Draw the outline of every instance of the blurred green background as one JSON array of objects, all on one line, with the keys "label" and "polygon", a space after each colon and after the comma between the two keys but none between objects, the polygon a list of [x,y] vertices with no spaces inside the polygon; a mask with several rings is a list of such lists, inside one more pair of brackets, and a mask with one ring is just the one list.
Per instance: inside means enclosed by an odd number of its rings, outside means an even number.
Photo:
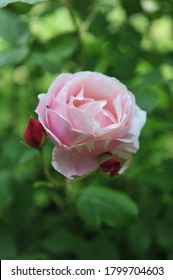
[{"label": "blurred green background", "polygon": [[[0,259],[173,259],[173,67],[173,28],[172,23],[173,9],[172,0],[89,0],[81,1],[75,0],[47,1],[32,0],[16,1],[0,0],[0,71]],[[135,156],[126,174],[116,178],[105,178],[98,171],[82,181],[62,189],[47,186],[46,179],[37,150],[26,147],[22,142],[23,129],[31,113],[34,117],[34,110],[38,103],[37,95],[42,92],[46,92],[51,83],[58,74],[64,72],[76,72],[84,70],[98,71],[120,79],[135,94],[138,105],[148,112],[148,118],[140,138],[141,148]],[[44,149],[44,161],[56,182],[63,182],[63,177],[55,172],[51,166],[51,153],[53,145],[48,141]],[[137,206],[139,213],[135,219],[129,219],[130,214],[135,215]],[[97,191],[97,187],[103,187],[102,197]],[[116,197],[111,196],[115,190]]]}]

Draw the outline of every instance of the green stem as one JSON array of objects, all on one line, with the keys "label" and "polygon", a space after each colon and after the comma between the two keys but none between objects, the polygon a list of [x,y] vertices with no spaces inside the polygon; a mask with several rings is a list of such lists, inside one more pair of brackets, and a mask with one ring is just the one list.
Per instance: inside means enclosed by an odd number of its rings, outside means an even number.
[{"label": "green stem", "polygon": [[96,9],[93,9],[88,15],[85,19],[83,23],[81,24],[80,29],[80,33],[83,34],[86,32],[87,32],[95,18],[97,14],[97,13]]},{"label": "green stem", "polygon": [[75,16],[71,7],[71,1],[69,0],[65,0],[65,2],[66,8],[67,8],[72,20],[77,32],[79,32],[79,27]]},{"label": "green stem", "polygon": [[63,207],[64,209],[65,203],[64,199],[60,196],[60,194],[53,192],[51,192],[53,191],[49,189],[48,195],[57,207],[62,209]]},{"label": "green stem", "polygon": [[43,151],[43,150],[41,147],[39,150],[40,156],[40,160],[43,171],[46,178],[50,184],[51,187],[62,187],[64,184],[57,182],[54,178],[53,180],[52,176],[49,171],[45,162]]},{"label": "green stem", "polygon": [[[61,196],[63,195],[62,188],[59,187],[64,187],[64,183],[60,183],[56,181],[56,180],[52,178],[52,176],[49,171],[45,162],[43,151],[43,150],[41,147],[39,150],[40,155],[40,159],[41,165],[43,169],[44,174],[48,182],[47,186],[50,187],[46,189],[48,195],[58,208],[62,209],[63,207],[64,209],[65,202],[63,197]],[[50,189],[51,188],[54,188],[54,192]],[[61,194],[60,192],[61,190]]]},{"label": "green stem", "polygon": [[78,39],[79,47],[78,51],[79,55],[79,62],[81,67],[84,68],[84,64],[85,60],[83,48],[82,35],[81,29],[78,23],[75,15],[72,8],[71,1],[69,0],[64,0],[65,4],[66,7],[68,11],[73,23],[76,30]]}]

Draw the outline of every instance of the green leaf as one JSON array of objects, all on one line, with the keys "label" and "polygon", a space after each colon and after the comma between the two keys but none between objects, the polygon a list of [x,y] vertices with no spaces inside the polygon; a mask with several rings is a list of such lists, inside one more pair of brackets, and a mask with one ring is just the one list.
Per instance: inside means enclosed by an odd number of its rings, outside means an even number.
[{"label": "green leaf", "polygon": [[21,154],[19,163],[21,164],[25,164],[33,160],[34,161],[37,157],[38,159],[39,153],[37,149],[33,149],[29,148],[25,150],[23,150],[25,151]]},{"label": "green leaf", "polygon": [[34,4],[47,1],[48,0],[1,0],[0,4],[0,8],[1,8],[9,4],[17,2],[23,2],[29,4]]},{"label": "green leaf", "polygon": [[86,223],[88,225],[92,227],[99,228],[101,225],[103,223],[113,227],[117,227],[126,225],[135,220],[138,213],[138,209],[135,203],[126,194],[116,191],[110,189],[106,189],[101,187],[90,187],[83,191],[83,192],[78,199],[77,204],[77,209],[80,216]]},{"label": "green leaf", "polygon": [[173,233],[173,229],[172,224],[169,224],[165,219],[163,220],[158,222],[156,226],[156,239],[160,247],[169,249],[173,250],[173,237],[172,239]]},{"label": "green leaf", "polygon": [[127,1],[125,0],[120,1],[122,2],[122,5],[124,9],[125,9],[128,14],[131,14],[136,13],[141,9],[140,5],[140,1],[136,0]]},{"label": "green leaf", "polygon": [[[147,224],[142,223],[138,223],[140,224],[136,224],[129,228],[128,233],[127,231],[127,236],[129,247],[130,247],[132,252],[139,256],[147,252],[149,249],[151,245],[151,240],[150,229]],[[139,249],[140,247],[140,251]]]},{"label": "green leaf", "polygon": [[36,64],[42,67],[42,68],[54,73],[57,73],[58,71],[62,66],[64,60],[68,58],[73,54],[77,47],[77,42],[76,38],[72,35],[71,34],[67,34],[64,36],[59,36],[58,39],[59,39],[57,43],[56,42],[56,47],[51,47],[45,52],[37,52],[33,53],[33,59]]},{"label": "green leaf", "polygon": [[37,189],[34,193],[33,198],[34,202],[37,207],[43,207],[43,208],[48,206],[50,201],[50,199],[46,192],[42,189]]},{"label": "green leaf", "polygon": [[12,192],[11,188],[12,180],[11,173],[9,171],[5,170],[0,172],[0,214],[9,207],[12,201]]},{"label": "green leaf", "polygon": [[26,43],[29,39],[30,37],[30,33],[29,28],[27,23],[21,20],[20,19],[16,14],[8,11],[4,9],[5,10],[0,10],[0,37],[10,43],[18,45]]},{"label": "green leaf", "polygon": [[119,259],[119,255],[115,244],[112,241],[109,234],[105,233],[106,234],[97,234],[93,239],[89,239],[87,243],[86,242],[86,246],[85,250],[80,250],[80,254],[78,259],[90,259],[92,255],[92,260],[107,260],[114,259],[112,260]]},{"label": "green leaf", "polygon": [[52,185],[48,182],[46,181],[36,181],[35,183],[34,181],[33,187],[36,188],[49,187]]},{"label": "green leaf", "polygon": [[[158,168],[158,166],[151,168],[151,167],[146,170],[145,171],[145,176],[140,176],[138,180],[139,180],[140,184],[149,184],[156,188],[161,190],[165,192],[163,193],[171,193],[173,190],[173,183],[172,185],[173,179],[173,175],[172,170],[173,160],[171,159],[169,160],[165,160],[161,162],[162,166]],[[166,141],[165,142],[166,144]],[[154,155],[153,156],[154,158]],[[158,162],[158,159],[157,160]]]},{"label": "green leaf", "polygon": [[11,229],[5,226],[1,225],[0,236],[0,259],[16,259],[17,257],[17,251],[18,251],[16,242],[14,234],[13,229]]},{"label": "green leaf", "polygon": [[22,46],[22,47],[15,48],[11,48],[4,51],[0,52],[0,66],[7,65],[15,65],[23,61],[27,56],[29,52],[29,50],[26,46]]},{"label": "green leaf", "polygon": [[136,100],[138,105],[149,113],[150,113],[154,110],[157,105],[158,99],[158,97],[155,91],[151,89],[148,89],[144,90],[140,90],[137,92],[136,90]]},{"label": "green leaf", "polygon": [[36,253],[32,253],[33,252],[29,253],[24,253],[18,256],[18,260],[48,260],[50,258],[47,254],[40,252]]},{"label": "green leaf", "polygon": [[52,253],[53,254],[60,254],[69,253],[75,253],[80,250],[78,249],[83,246],[83,243],[79,236],[78,236],[75,234],[64,229],[58,229],[49,235],[44,239],[42,244],[42,248],[48,252]]}]

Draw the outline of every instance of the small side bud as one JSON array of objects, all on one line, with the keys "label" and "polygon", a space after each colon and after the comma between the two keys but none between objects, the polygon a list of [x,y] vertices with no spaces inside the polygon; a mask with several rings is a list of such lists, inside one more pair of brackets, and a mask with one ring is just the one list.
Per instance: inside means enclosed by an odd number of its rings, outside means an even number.
[{"label": "small side bud", "polygon": [[44,134],[44,130],[39,120],[35,119],[31,117],[30,118],[28,122],[25,127],[24,132],[24,138],[28,145],[34,148],[39,148],[41,145],[43,141],[45,133]]},{"label": "small side bud", "polygon": [[111,157],[113,158],[109,158],[100,163],[99,168],[102,172],[105,172],[109,174],[109,176],[116,176],[121,168],[122,167],[122,163],[120,159],[119,158]]}]

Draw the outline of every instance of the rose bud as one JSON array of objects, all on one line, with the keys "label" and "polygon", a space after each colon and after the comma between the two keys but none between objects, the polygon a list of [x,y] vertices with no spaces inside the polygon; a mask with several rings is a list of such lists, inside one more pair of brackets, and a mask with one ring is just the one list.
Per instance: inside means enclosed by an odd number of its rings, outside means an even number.
[{"label": "rose bud", "polygon": [[110,176],[117,175],[118,175],[118,173],[122,166],[122,163],[120,159],[118,158],[111,158],[107,159],[101,163],[100,163],[99,167],[102,172],[110,173],[109,174]]},{"label": "rose bud", "polygon": [[31,117],[30,118],[28,122],[25,127],[24,132],[24,138],[28,145],[34,148],[39,148],[41,145],[43,141],[44,135],[45,135],[44,130],[39,120],[35,119]]}]

